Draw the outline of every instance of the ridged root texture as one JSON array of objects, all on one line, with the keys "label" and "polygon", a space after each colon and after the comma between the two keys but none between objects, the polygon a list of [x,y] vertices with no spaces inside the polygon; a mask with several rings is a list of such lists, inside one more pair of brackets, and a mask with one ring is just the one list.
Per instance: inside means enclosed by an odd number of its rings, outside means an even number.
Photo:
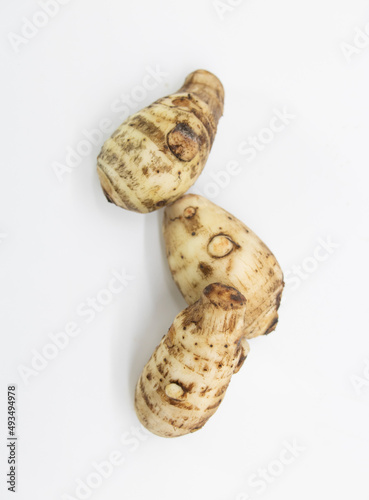
[{"label": "ridged root texture", "polygon": [[181,312],[175,319],[167,334],[163,339],[146,365],[136,386],[135,403],[136,412],[142,424],[153,433],[165,437],[175,437],[199,430],[215,412],[223,399],[232,376],[242,364],[248,352],[248,346],[243,337],[246,303],[245,297],[235,289],[215,282],[205,288],[198,302]]},{"label": "ridged root texture", "polygon": [[151,212],[174,201],[183,195],[197,179],[206,163],[216,134],[218,121],[223,112],[224,98],[223,86],[216,76],[204,70],[199,70],[190,74],[186,79],[184,84],[178,92],[158,100],[127,119],[104,144],[98,158],[97,168],[102,188],[108,200],[125,209],[143,213]]}]

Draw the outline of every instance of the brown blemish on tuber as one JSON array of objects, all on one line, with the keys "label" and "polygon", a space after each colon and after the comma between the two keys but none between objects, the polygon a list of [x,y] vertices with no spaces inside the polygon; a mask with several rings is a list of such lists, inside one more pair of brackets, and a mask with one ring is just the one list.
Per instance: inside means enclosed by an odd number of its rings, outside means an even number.
[{"label": "brown blemish on tuber", "polygon": [[168,145],[173,154],[180,160],[186,162],[191,161],[197,154],[199,150],[199,146],[198,137],[191,127],[184,123],[178,123],[175,127],[168,135],[168,140],[167,138]]},{"label": "brown blemish on tuber", "polygon": [[213,269],[211,266],[204,262],[200,262],[199,265],[199,269],[202,274],[206,277],[210,276],[212,274],[213,270]]},{"label": "brown blemish on tuber", "polygon": [[186,219],[190,219],[195,216],[196,212],[196,208],[189,206],[183,211],[183,215]]}]

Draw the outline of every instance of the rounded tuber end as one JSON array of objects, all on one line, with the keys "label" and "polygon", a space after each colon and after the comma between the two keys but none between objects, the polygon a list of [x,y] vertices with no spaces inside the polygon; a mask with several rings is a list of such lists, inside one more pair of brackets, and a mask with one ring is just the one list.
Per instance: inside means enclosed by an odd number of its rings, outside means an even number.
[{"label": "rounded tuber end", "polygon": [[220,100],[224,100],[224,88],[220,80],[212,73],[206,70],[199,69],[191,73],[186,77],[184,85],[202,85],[206,86],[210,88],[218,94]]},{"label": "rounded tuber end", "polygon": [[222,116],[224,107],[224,87],[218,78],[210,72],[205,70],[196,70],[187,76],[183,85],[179,92],[187,92],[195,94],[203,101],[207,103],[213,115],[216,122],[216,124],[221,116]]}]

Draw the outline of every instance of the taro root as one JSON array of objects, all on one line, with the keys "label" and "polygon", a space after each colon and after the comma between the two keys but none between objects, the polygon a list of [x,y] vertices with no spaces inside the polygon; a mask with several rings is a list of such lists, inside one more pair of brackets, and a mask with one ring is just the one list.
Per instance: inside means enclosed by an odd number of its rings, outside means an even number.
[{"label": "taro root", "polygon": [[164,337],[143,370],[136,387],[135,400],[135,407],[138,418],[147,429],[160,436],[167,437],[181,436],[200,429],[215,412],[223,399],[233,373],[237,372],[248,351],[248,345],[243,336],[245,316],[247,306],[245,297],[236,289],[216,283],[207,286],[196,303],[178,314],[168,332]]},{"label": "taro root", "polygon": [[218,121],[223,114],[224,96],[223,86],[216,76],[204,70],[197,70],[187,77],[181,89],[176,93],[160,99],[127,119],[104,144],[98,158],[97,168],[102,188],[108,200],[125,209],[143,213],[151,212],[174,201],[183,195],[197,179],[205,165],[215,137]]},{"label": "taro root", "polygon": [[163,228],[168,262],[173,278],[188,304],[192,304],[200,298],[203,289],[211,283],[218,282],[236,288],[247,298],[247,314],[245,326],[245,337],[250,338],[269,333],[274,330],[278,321],[278,311],[284,284],[282,271],[275,257],[269,249],[254,232],[235,217],[200,195],[186,195],[165,209]]}]

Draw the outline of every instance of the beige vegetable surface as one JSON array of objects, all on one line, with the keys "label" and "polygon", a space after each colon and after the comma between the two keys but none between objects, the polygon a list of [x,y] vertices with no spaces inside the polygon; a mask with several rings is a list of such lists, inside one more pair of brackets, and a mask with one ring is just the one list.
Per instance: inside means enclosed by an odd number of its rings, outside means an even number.
[{"label": "beige vegetable surface", "polygon": [[219,407],[232,376],[243,362],[249,346],[243,337],[246,306],[245,297],[235,289],[221,284],[215,283],[206,287],[197,302],[180,313],[146,365],[136,386],[135,405],[137,415],[142,424],[153,433],[165,437],[175,437],[199,430]]},{"label": "beige vegetable surface", "polygon": [[174,201],[184,194],[196,180],[204,167],[211,149],[217,129],[218,120],[223,115],[224,93],[223,86],[216,76],[206,70],[197,70],[189,75],[178,92],[158,100],[146,108],[128,118],[104,144],[98,158],[98,172],[102,188],[108,200],[125,209],[143,213],[151,212]]},{"label": "beige vegetable surface", "polygon": [[175,281],[188,304],[192,304],[200,298],[203,289],[210,283],[219,282],[237,289],[247,298],[247,313],[245,327],[245,338],[251,338],[268,333],[275,329],[278,319],[278,311],[284,284],[282,271],[275,257],[269,249],[257,236],[253,231],[232,215],[202,196],[189,194],[184,196],[165,209],[163,228],[169,266]]}]

